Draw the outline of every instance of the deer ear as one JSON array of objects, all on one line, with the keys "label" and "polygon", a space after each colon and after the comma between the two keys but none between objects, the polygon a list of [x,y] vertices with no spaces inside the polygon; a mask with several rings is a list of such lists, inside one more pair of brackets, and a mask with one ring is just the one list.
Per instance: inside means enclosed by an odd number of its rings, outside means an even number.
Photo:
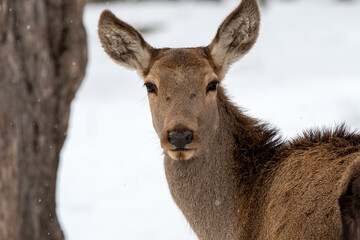
[{"label": "deer ear", "polygon": [[249,51],[256,41],[258,35],[260,20],[260,12],[256,0],[243,0],[239,6],[228,16],[220,26],[215,37],[210,45],[208,46],[212,55],[215,64],[225,73],[231,64],[238,60]]},{"label": "deer ear", "polygon": [[122,21],[117,18],[112,12],[105,10],[101,14],[98,26],[98,34],[102,45],[106,53],[117,63],[128,68],[137,70],[141,72],[148,67],[150,60],[152,48],[149,44],[147,44],[139,32],[134,29],[133,27]]}]

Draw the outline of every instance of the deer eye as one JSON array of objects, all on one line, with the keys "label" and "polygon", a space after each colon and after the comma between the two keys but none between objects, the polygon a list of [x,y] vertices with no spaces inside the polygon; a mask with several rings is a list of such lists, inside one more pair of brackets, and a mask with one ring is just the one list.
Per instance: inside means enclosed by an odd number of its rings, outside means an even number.
[{"label": "deer eye", "polygon": [[211,82],[210,82],[207,87],[206,90],[207,92],[211,91],[215,91],[216,90],[219,83],[219,81],[215,80]]},{"label": "deer eye", "polygon": [[148,92],[151,93],[157,93],[157,88],[155,84],[150,83],[146,83],[144,84],[146,87]]}]

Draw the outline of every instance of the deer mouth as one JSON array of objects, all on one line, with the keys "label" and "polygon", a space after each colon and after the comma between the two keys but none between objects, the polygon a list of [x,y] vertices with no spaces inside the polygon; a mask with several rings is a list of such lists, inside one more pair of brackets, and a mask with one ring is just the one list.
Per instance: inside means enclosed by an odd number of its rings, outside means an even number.
[{"label": "deer mouth", "polygon": [[188,151],[195,150],[195,149],[181,148],[178,148],[174,149],[170,149],[170,151],[176,151],[174,152],[181,151]]},{"label": "deer mouth", "polygon": [[167,152],[170,158],[174,160],[189,160],[194,156],[196,149],[181,148],[177,148],[175,149],[171,149],[167,150]]}]

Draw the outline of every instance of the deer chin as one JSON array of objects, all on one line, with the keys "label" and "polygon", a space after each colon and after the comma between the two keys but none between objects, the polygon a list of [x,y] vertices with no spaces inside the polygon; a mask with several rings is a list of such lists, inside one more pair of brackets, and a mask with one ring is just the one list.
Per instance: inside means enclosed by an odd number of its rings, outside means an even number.
[{"label": "deer chin", "polygon": [[169,155],[171,159],[176,160],[189,160],[194,156],[196,149],[192,149],[176,150],[169,150],[171,149],[167,150],[167,154]]}]

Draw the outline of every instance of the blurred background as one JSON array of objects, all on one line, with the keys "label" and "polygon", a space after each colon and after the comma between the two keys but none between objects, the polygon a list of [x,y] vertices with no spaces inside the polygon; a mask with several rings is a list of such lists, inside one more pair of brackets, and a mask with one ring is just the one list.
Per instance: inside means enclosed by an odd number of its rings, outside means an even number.
[{"label": "blurred background", "polygon": [[[241,2],[232,0],[194,1],[139,1],[89,1],[85,8],[84,21],[88,38],[89,60],[85,79],[73,102],[68,137],[61,156],[58,183],[57,202],[59,218],[68,240],[117,240],[121,239],[192,240],[196,238],[180,211],[172,200],[166,182],[160,145],[152,125],[146,92],[141,79],[138,75],[115,64],[104,53],[97,36],[97,22],[100,14],[104,9],[108,9],[143,33],[145,40],[154,47],[180,47],[205,46],[210,43],[222,21]],[[345,121],[351,129],[360,129],[360,0],[261,0],[262,20],[259,40],[250,53],[232,67],[222,83],[233,101],[250,115],[270,123],[279,129],[284,138],[291,139],[305,129],[324,126],[331,127]]]}]

